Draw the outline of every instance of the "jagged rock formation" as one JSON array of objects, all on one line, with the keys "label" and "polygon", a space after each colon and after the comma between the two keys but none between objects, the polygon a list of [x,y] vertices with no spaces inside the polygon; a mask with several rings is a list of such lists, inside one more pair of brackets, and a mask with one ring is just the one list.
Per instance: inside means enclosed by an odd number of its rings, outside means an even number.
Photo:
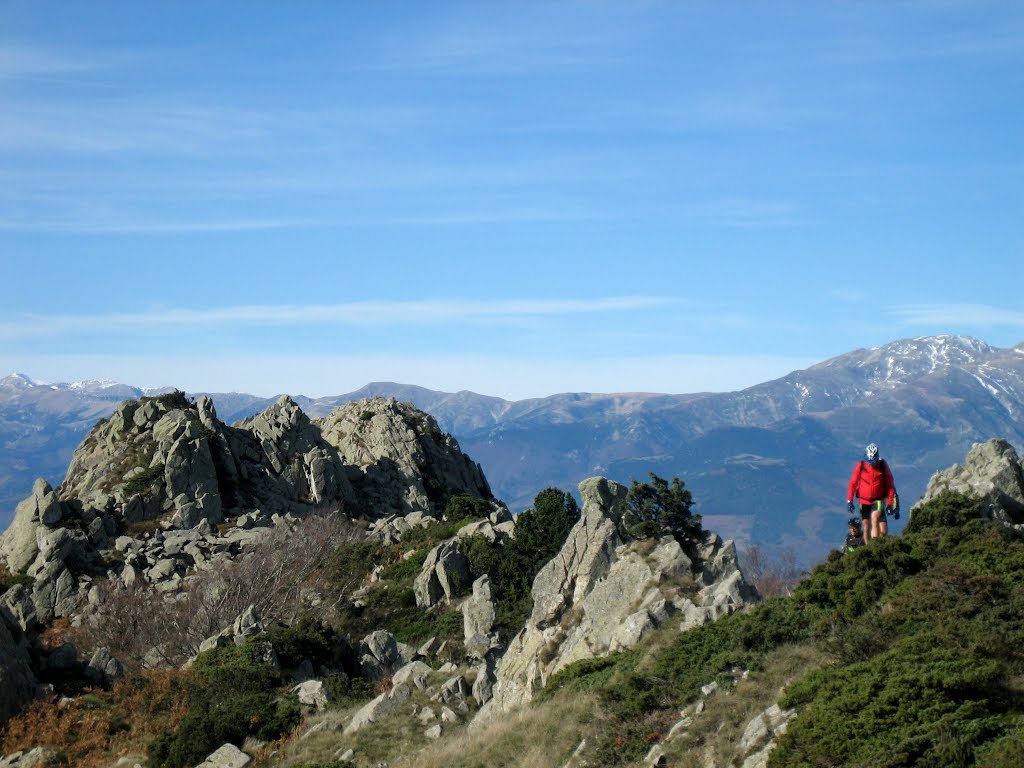
[{"label": "jagged rock formation", "polygon": [[1005,523],[1024,524],[1024,465],[1014,449],[1006,440],[993,439],[983,443],[975,442],[962,465],[955,465],[934,475],[929,482],[925,494],[915,507],[929,501],[942,492],[947,490],[959,492],[983,499],[988,505],[989,514]]},{"label": "jagged rock formation", "polygon": [[463,454],[454,438],[441,431],[433,417],[407,403],[381,398],[367,398],[342,405],[316,422],[325,440],[337,450],[346,465],[354,469],[350,476],[361,504],[374,510],[375,516],[391,513],[405,515],[418,510],[439,510],[450,495],[462,494],[491,499],[491,491],[480,467]]},{"label": "jagged rock formation", "polygon": [[423,608],[429,608],[441,602],[451,602],[469,583],[470,577],[469,564],[457,541],[451,540],[439,544],[430,551],[414,583],[414,593],[417,606]]},{"label": "jagged rock formation", "polygon": [[464,645],[467,655],[471,658],[483,661],[489,652],[498,646],[498,639],[496,634],[492,632],[496,618],[496,610],[491,588],[490,577],[485,573],[473,583],[472,594],[463,604]]},{"label": "jagged rock formation", "polygon": [[590,478],[578,487],[584,503],[581,517],[558,554],[537,575],[533,583],[534,609],[525,626],[511,641],[505,654],[497,661],[492,699],[483,706],[477,720],[487,720],[533,699],[552,675],[571,663],[635,646],[649,631],[677,616],[682,616],[681,631],[741,608],[756,597],[756,592],[744,580],[731,542],[725,543],[709,532],[700,547],[699,571],[694,575],[693,563],[673,538],[624,544],[617,533],[628,489],[604,478]]},{"label": "jagged rock formation", "polygon": [[221,747],[207,757],[208,758],[196,768],[242,768],[251,762],[251,758],[231,743],[226,743]]},{"label": "jagged rock formation", "polygon": [[43,747],[37,747],[27,752],[19,751],[0,759],[0,768],[43,768],[59,764],[59,757],[57,753],[50,749]]},{"label": "jagged rock formation", "polygon": [[[230,427],[219,420],[209,397],[193,403],[180,392],[122,402],[109,420],[100,420],[75,452],[63,484],[56,490],[40,479],[21,504],[9,529],[0,538],[0,555],[9,573],[30,577],[0,594],[0,639],[24,656],[26,647],[42,658],[46,656],[27,637],[59,616],[78,619],[83,606],[101,599],[96,583],[100,578],[128,586],[140,581],[172,595],[196,572],[246,557],[272,529],[290,530],[304,514],[342,511],[368,519],[389,518],[394,535],[420,521],[437,519],[451,495],[487,500],[499,509],[481,472],[427,414],[393,400],[371,399],[339,409],[321,422],[312,422],[291,398],[284,395],[264,412]],[[0,720],[6,719],[34,688],[34,679],[22,657],[4,654]],[[120,674],[120,663],[107,655],[90,667],[103,678]],[[393,660],[380,666],[390,672]]]}]

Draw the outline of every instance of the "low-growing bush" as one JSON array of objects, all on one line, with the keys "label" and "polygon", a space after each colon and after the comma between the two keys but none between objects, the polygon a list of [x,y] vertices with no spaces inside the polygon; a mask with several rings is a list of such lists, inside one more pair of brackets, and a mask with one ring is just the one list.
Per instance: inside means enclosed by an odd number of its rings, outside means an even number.
[{"label": "low-growing bush", "polygon": [[8,573],[5,565],[0,562],[0,595],[13,587],[20,584],[29,587],[34,583],[34,579],[26,574],[14,574]]},{"label": "low-growing bush", "polygon": [[266,637],[273,647],[282,667],[286,669],[293,669],[301,664],[305,659],[316,665],[323,664],[333,660],[336,644],[339,639],[334,630],[318,619],[305,615],[296,625],[288,626],[278,623],[267,628]]},{"label": "low-growing bush", "polygon": [[960,528],[970,520],[982,518],[985,505],[980,499],[952,491],[943,491],[934,498],[914,510],[906,529],[910,533],[920,532],[928,528]]},{"label": "low-growing bush", "polygon": [[451,520],[470,518],[486,518],[493,510],[493,505],[487,500],[477,497],[465,495],[453,495],[448,500],[444,509],[444,515],[446,519]]},{"label": "low-growing bush", "polygon": [[294,699],[281,695],[278,690],[283,681],[274,669],[257,656],[258,644],[250,642],[243,646],[230,646],[212,650],[200,655],[193,664],[187,712],[174,731],[162,734],[149,745],[147,754],[151,764],[165,768],[185,768],[202,762],[206,756],[228,741],[239,746],[250,736],[266,741],[278,738],[296,726],[302,717],[300,707]]},{"label": "low-growing bush", "polygon": [[156,465],[144,467],[142,472],[138,473],[125,482],[124,487],[124,492],[129,495],[140,493],[148,490],[159,480],[163,478],[165,466],[162,462]]}]

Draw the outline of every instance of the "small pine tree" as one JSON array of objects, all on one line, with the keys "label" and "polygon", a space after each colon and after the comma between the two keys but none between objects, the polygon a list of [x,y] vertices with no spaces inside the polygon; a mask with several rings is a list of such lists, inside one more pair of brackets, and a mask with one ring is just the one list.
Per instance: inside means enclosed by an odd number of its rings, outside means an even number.
[{"label": "small pine tree", "polygon": [[671,483],[651,472],[651,483],[640,483],[634,480],[627,496],[626,510],[621,518],[620,531],[626,539],[638,539],[671,535],[687,549],[700,540],[702,533],[701,516],[690,513],[693,502],[691,494],[679,477],[673,477]]}]

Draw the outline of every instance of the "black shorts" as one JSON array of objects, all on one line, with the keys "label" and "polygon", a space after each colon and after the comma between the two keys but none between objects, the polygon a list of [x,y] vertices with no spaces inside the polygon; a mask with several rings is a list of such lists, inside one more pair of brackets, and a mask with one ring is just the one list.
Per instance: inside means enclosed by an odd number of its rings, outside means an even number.
[{"label": "black shorts", "polygon": [[860,503],[860,509],[862,520],[870,520],[872,513],[876,510],[878,510],[880,514],[880,520],[885,522],[886,518],[885,508],[886,508],[885,500],[881,499],[867,503]]}]

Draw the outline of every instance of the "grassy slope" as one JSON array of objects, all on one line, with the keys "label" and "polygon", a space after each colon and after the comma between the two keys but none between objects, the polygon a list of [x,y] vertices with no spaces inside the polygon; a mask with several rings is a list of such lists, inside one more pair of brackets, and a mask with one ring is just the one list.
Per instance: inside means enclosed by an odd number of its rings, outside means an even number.
[{"label": "grassy slope", "polygon": [[[680,635],[670,625],[655,633],[639,649],[573,665],[551,680],[542,701],[488,727],[471,730],[453,724],[439,744],[426,743],[420,725],[404,712],[358,737],[356,764],[387,759],[391,765],[502,766],[563,765],[582,740],[588,766],[619,766],[638,762],[654,742],[662,741],[683,710],[694,715],[692,726],[665,746],[672,766],[740,764],[735,745],[750,717],[777,700],[799,712],[770,756],[770,766],[984,766],[991,768],[1019,765],[1024,741],[1024,543],[996,525],[979,519],[980,506],[963,497],[945,496],[918,511],[904,535],[880,540],[850,555],[835,554],[802,582],[791,597],[771,599],[753,610]],[[338,732],[324,733],[299,754],[287,748],[260,765],[296,765],[296,759],[327,764],[345,741]],[[697,717],[694,703],[702,698],[701,687],[714,679],[722,685]],[[397,567],[393,587],[410,576]]]},{"label": "grassy slope", "polygon": [[979,504],[950,494],[919,510],[904,536],[880,540],[848,556],[835,553],[787,598],[770,600],[749,613],[734,616],[677,637],[662,648],[578,664],[557,676],[548,690],[595,691],[619,725],[594,745],[592,765],[622,765],[643,756],[652,737],[714,677],[728,684],[740,669],[752,671],[752,680],[774,669],[784,649],[801,649],[807,662],[781,700],[799,713],[770,757],[770,766],[994,766],[1020,764],[1007,757],[1024,748],[1024,698],[1022,694],[1024,623],[1024,543],[994,524],[981,521]]},{"label": "grassy slope", "polygon": [[[798,713],[770,756],[771,767],[805,766],[938,767],[975,766],[998,768],[1020,765],[1024,739],[1024,542],[1000,527],[979,519],[980,504],[949,494],[919,510],[904,535],[880,540],[850,555],[834,553],[786,598],[771,599],[753,610],[681,635],[665,627],[636,650],[576,664],[554,677],[539,703],[488,727],[449,736],[412,757],[403,749],[408,764],[458,767],[562,765],[581,741],[589,767],[637,764],[686,712],[694,717],[691,726],[664,746],[672,766],[741,765],[736,745],[749,718],[778,700]],[[717,679],[721,691],[707,698],[699,716],[694,705],[702,696],[700,688]]]}]

